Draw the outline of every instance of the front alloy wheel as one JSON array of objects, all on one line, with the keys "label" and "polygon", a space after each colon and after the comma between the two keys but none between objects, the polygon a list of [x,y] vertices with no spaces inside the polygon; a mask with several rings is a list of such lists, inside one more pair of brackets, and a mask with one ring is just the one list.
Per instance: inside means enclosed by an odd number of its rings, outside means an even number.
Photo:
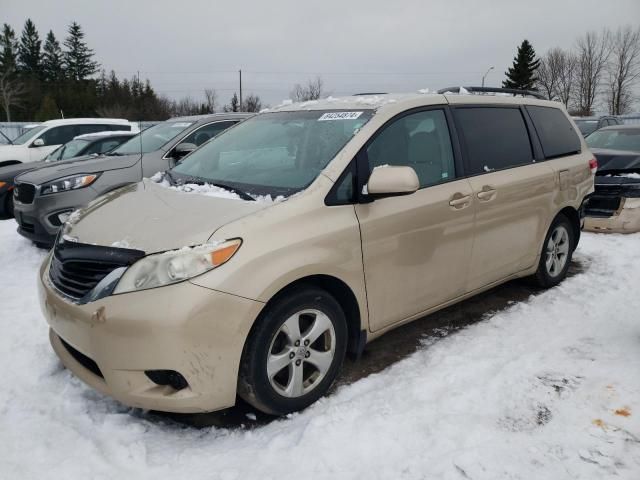
[{"label": "front alloy wheel", "polygon": [[238,394],[246,401],[265,413],[280,415],[306,408],[327,392],[337,375],[345,356],[347,339],[347,327],[344,313],[340,305],[327,291],[311,286],[298,286],[274,299],[256,322],[246,342],[241,361],[238,383]]}]

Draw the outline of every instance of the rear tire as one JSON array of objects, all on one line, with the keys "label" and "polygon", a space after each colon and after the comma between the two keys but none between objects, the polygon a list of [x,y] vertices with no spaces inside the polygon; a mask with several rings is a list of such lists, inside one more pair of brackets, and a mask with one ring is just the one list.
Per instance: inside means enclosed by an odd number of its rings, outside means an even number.
[{"label": "rear tire", "polygon": [[545,288],[550,288],[557,285],[566,277],[575,247],[575,234],[570,220],[564,214],[559,214],[553,221],[545,238],[543,245],[537,270],[533,277],[534,282],[539,286]]},{"label": "rear tire", "polygon": [[347,341],[347,327],[345,315],[338,302],[327,292],[313,286],[300,286],[279,297],[261,316],[252,330],[243,351],[238,382],[238,393],[240,397],[262,412],[275,415],[283,415],[306,408],[326,393],[336,378],[345,356]]}]

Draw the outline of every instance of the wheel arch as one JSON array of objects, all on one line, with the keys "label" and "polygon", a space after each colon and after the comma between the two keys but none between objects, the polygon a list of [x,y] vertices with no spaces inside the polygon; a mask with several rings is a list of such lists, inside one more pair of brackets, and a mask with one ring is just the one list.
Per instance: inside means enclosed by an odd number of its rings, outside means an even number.
[{"label": "wheel arch", "polygon": [[580,238],[581,232],[581,227],[580,216],[577,210],[571,206],[567,206],[560,210],[556,216],[563,214],[570,222],[573,229],[575,243],[573,246],[574,251],[577,246]]},{"label": "wheel arch", "polygon": [[362,323],[362,313],[355,294],[353,291],[345,282],[334,276],[325,274],[315,274],[302,277],[293,281],[281,288],[268,300],[253,324],[249,333],[247,339],[268,308],[289,292],[294,289],[306,286],[316,287],[326,291],[332,295],[340,305],[344,312],[347,323],[347,331],[348,335],[347,344],[347,352],[355,356],[359,356],[366,342],[366,335]]}]

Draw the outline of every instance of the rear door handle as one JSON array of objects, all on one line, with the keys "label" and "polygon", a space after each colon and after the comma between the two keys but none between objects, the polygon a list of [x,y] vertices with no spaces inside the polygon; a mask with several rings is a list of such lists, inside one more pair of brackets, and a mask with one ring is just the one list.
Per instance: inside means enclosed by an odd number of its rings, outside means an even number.
[{"label": "rear door handle", "polygon": [[478,192],[477,195],[478,199],[485,201],[489,201],[493,199],[494,198],[496,194],[496,190],[488,186],[484,186],[482,191]]},{"label": "rear door handle", "polygon": [[[466,207],[470,202],[471,198],[468,194],[464,196],[455,196],[450,200],[449,205],[457,209],[460,209]],[[458,195],[462,195],[460,194],[455,194]]]}]

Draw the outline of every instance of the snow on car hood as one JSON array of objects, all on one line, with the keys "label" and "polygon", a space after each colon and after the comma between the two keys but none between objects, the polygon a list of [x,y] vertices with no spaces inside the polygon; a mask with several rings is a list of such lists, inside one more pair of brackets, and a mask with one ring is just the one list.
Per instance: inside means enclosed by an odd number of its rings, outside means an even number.
[{"label": "snow on car hood", "polygon": [[94,200],[85,208],[74,212],[64,230],[66,238],[83,243],[136,249],[151,253],[181,248],[205,243],[217,229],[230,222],[268,207],[273,204],[268,202],[239,200],[231,197],[226,198],[189,193],[165,187],[145,178],[142,182],[122,188]]},{"label": "snow on car hood", "polygon": [[140,160],[140,154],[120,156],[101,156],[91,159],[87,159],[87,157],[77,157],[77,159],[53,162],[49,166],[28,172],[20,176],[20,181],[30,183],[37,185],[60,178],[76,174],[95,173],[131,167]]}]

